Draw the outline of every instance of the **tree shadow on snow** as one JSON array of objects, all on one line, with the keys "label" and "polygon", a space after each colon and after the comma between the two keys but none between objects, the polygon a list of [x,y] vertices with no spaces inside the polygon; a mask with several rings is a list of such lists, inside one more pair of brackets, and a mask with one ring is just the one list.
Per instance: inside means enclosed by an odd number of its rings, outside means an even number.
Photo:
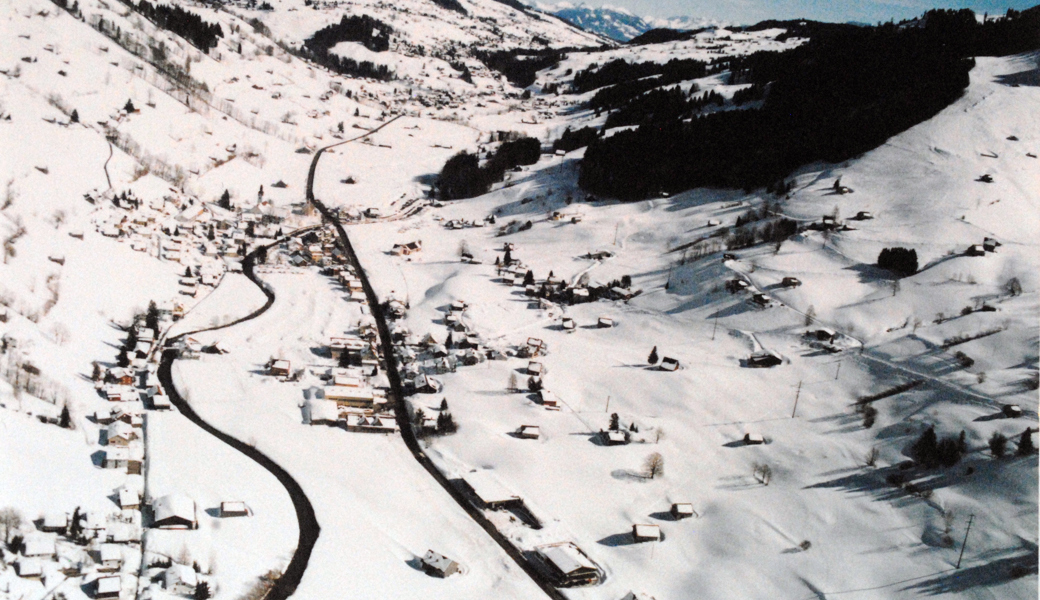
[{"label": "tree shadow on snow", "polygon": [[901,591],[911,591],[922,594],[932,595],[965,593],[974,588],[1002,585],[1016,578],[1038,574],[1038,553],[1036,545],[1023,540],[1026,551],[1010,556],[995,559],[980,565],[947,572],[936,577],[905,587]]}]

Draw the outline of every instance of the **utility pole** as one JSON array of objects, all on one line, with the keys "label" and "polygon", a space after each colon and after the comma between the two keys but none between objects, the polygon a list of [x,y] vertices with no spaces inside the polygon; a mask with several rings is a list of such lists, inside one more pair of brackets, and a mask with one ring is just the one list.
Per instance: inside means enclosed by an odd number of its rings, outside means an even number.
[{"label": "utility pole", "polygon": [[712,335],[711,340],[714,341],[715,339],[717,329],[718,319],[718,313],[716,312],[714,320],[713,332]]},{"label": "utility pole", "polygon": [[609,405],[611,397],[609,395],[606,403],[605,412],[605,413],[609,411]]},{"label": "utility pole", "polygon": [[839,361],[836,373],[835,380],[837,381],[839,377],[841,368],[843,361]]},{"label": "utility pole", "polygon": [[973,512],[969,517],[964,539],[962,543],[962,547],[959,556],[956,566],[957,570],[960,568],[966,544],[972,523],[974,518]]},{"label": "utility pole", "polygon": [[617,246],[617,239],[620,223],[616,224],[613,246]]},{"label": "utility pole", "polygon": [[798,402],[800,395],[800,390],[802,386],[802,381],[799,381],[794,402],[794,405],[791,419],[795,418]]}]

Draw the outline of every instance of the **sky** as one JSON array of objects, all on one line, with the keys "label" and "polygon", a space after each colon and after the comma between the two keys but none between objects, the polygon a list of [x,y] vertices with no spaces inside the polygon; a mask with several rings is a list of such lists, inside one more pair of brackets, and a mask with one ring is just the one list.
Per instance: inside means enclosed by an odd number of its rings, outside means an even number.
[{"label": "sky", "polygon": [[[740,24],[748,24],[767,19],[805,18],[824,21],[841,22],[852,21],[874,23],[891,19],[899,20],[916,16],[932,8],[970,8],[979,13],[1003,14],[1007,8],[1023,9],[1037,5],[1040,0],[980,0],[976,1],[918,0],[707,0],[584,0],[585,4],[592,6],[610,5],[624,8],[640,16],[670,17],[675,16],[691,16],[722,20]],[[570,0],[574,4],[579,4],[582,0]]]}]

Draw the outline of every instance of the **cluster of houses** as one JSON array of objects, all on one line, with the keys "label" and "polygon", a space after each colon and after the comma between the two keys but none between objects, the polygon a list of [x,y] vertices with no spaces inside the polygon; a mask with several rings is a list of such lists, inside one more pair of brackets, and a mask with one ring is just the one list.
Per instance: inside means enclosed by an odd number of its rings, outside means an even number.
[{"label": "cluster of houses", "polygon": [[984,256],[988,253],[995,253],[998,247],[1002,245],[1000,242],[993,238],[986,236],[981,244],[973,244],[965,251],[965,255],[970,256]]}]

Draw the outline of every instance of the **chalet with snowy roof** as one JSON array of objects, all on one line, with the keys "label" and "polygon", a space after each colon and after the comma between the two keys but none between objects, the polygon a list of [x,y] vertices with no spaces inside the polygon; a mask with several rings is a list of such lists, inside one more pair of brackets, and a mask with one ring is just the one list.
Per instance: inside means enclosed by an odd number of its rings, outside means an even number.
[{"label": "chalet with snowy roof", "polygon": [[760,307],[768,307],[773,305],[773,299],[769,295],[762,293],[756,293],[752,295],[751,302],[756,305]]},{"label": "chalet with snowy roof", "polygon": [[412,388],[418,393],[438,393],[442,386],[434,379],[424,374],[421,373],[412,380]]},{"label": "chalet with snowy roof", "polygon": [[346,424],[346,429],[350,432],[391,434],[397,432],[397,422],[393,415],[389,414],[378,414],[366,415],[353,413],[347,415]]},{"label": "chalet with snowy roof", "polygon": [[636,543],[661,541],[661,532],[659,526],[650,524],[634,524],[632,527],[632,535],[633,539]]},{"label": "chalet with snowy roof", "polygon": [[828,328],[820,328],[806,333],[818,341],[828,342],[832,342],[836,340],[839,334],[835,330]]},{"label": "chalet with snowy roof", "polygon": [[776,351],[769,349],[765,349],[752,354],[747,361],[748,366],[759,368],[767,368],[779,365],[783,363],[783,358]]},{"label": "chalet with snowy roof", "polygon": [[98,572],[115,572],[119,571],[123,563],[122,548],[116,544],[106,544],[101,544],[98,554],[99,561],[98,568]]},{"label": "chalet with snowy roof", "polygon": [[219,513],[221,518],[246,517],[251,516],[251,511],[245,503],[240,501],[224,501],[220,503]]},{"label": "chalet with snowy roof", "polygon": [[615,322],[612,318],[604,317],[600,317],[597,321],[597,326],[600,328],[611,328],[615,326]]},{"label": "chalet with snowy roof", "polygon": [[674,520],[680,520],[694,516],[695,512],[692,504],[688,503],[673,503],[669,511]]},{"label": "chalet with snowy roof", "polygon": [[162,392],[160,387],[155,394],[150,395],[151,401],[152,409],[161,411],[166,410],[170,410],[172,407],[169,397]]},{"label": "chalet with snowy roof", "polygon": [[973,244],[966,250],[965,255],[970,256],[978,257],[979,256],[985,256],[986,252],[982,244]]},{"label": "chalet with snowy roof", "polygon": [[560,406],[560,399],[556,394],[549,390],[542,389],[537,392],[539,403],[543,405],[545,408],[556,409]]},{"label": "chalet with snowy roof", "polygon": [[184,595],[192,595],[198,583],[198,578],[196,572],[191,566],[178,564],[173,564],[164,571],[162,576],[164,589],[171,594]]},{"label": "chalet with snowy roof", "polygon": [[460,565],[456,562],[432,550],[428,550],[421,560],[422,569],[427,575],[444,578],[456,573],[460,572]]},{"label": "chalet with snowy roof", "polygon": [[106,431],[106,443],[110,446],[128,446],[130,442],[141,438],[133,426],[121,420],[117,420],[107,426]]},{"label": "chalet with snowy roof", "polygon": [[600,576],[599,568],[574,544],[564,542],[539,548],[537,551],[557,586],[562,587],[570,587],[598,583]]},{"label": "chalet with snowy roof", "polygon": [[339,406],[367,409],[373,408],[375,401],[375,395],[370,388],[350,385],[332,385],[324,387],[325,397],[326,401],[331,401]]},{"label": "chalet with snowy roof", "polygon": [[1023,412],[1020,406],[1016,405],[1004,405],[1001,411],[1004,416],[1008,418],[1018,418],[1022,416]]},{"label": "chalet with snowy roof", "polygon": [[402,244],[394,244],[391,251],[392,254],[400,256],[406,256],[418,253],[422,250],[422,243],[420,239],[415,241]]},{"label": "chalet with snowy roof", "polygon": [[291,372],[291,361],[279,359],[272,362],[269,370],[269,374],[276,377],[288,377]]},{"label": "chalet with snowy roof", "polygon": [[522,498],[505,487],[494,475],[491,471],[484,470],[466,474],[462,479],[463,486],[477,501],[478,507],[495,510],[519,506],[523,504]]},{"label": "chalet with snowy roof", "polygon": [[140,490],[127,486],[122,486],[117,492],[120,508],[125,510],[129,509],[134,510],[139,510],[141,503],[141,494]]},{"label": "chalet with snowy roof", "polygon": [[22,557],[15,560],[15,570],[17,575],[23,579],[40,580],[43,574],[41,561],[37,558]]},{"label": "chalet with snowy roof", "polygon": [[1000,242],[995,239],[990,237],[985,237],[982,245],[984,250],[987,252],[995,252],[997,248],[1002,245]]},{"label": "chalet with snowy roof", "polygon": [[523,439],[540,439],[540,427],[533,425],[521,425],[515,432],[516,437]]},{"label": "chalet with snowy roof", "polygon": [[53,536],[42,533],[32,533],[25,536],[22,542],[22,555],[26,557],[45,558],[54,558],[56,554],[56,542]]},{"label": "chalet with snowy roof", "polygon": [[870,220],[874,218],[873,214],[868,211],[858,211],[855,217],[856,220]]},{"label": "chalet with snowy roof", "polygon": [[126,468],[130,457],[130,453],[128,448],[124,446],[109,446],[104,449],[104,455],[102,463],[103,468],[113,469],[122,468]]},{"label": "chalet with snowy roof", "polygon": [[789,276],[783,278],[781,282],[781,286],[788,288],[798,287],[802,285],[802,282],[797,278]]},{"label": "chalet with snowy roof", "polygon": [[527,374],[534,376],[541,376],[544,372],[544,367],[542,363],[537,361],[529,361],[527,368]]},{"label": "chalet with snowy roof", "polygon": [[629,438],[625,431],[608,430],[606,431],[601,431],[600,434],[601,440],[604,445],[611,446],[624,445],[629,443]]},{"label": "chalet with snowy roof", "polygon": [[99,599],[119,599],[122,588],[121,578],[118,576],[107,576],[96,579],[94,583],[94,598]]},{"label": "chalet with snowy roof", "polygon": [[113,422],[114,418],[111,411],[108,409],[99,409],[94,412],[94,420],[97,424],[102,425],[107,425]]},{"label": "chalet with snowy roof", "polygon": [[736,293],[744,290],[749,288],[750,284],[746,281],[742,279],[736,278],[727,281],[725,285],[726,290],[731,293]]},{"label": "chalet with snowy roof", "polygon": [[369,348],[369,344],[363,340],[355,336],[341,336],[330,338],[329,348],[332,358],[339,360],[345,355],[351,360],[356,359],[356,362],[360,362],[361,357]]},{"label": "chalet with snowy roof", "polygon": [[328,425],[335,426],[339,419],[339,406],[336,401],[317,399],[312,399],[307,401],[304,407],[306,414],[306,422],[311,425]]},{"label": "chalet with snowy roof", "polygon": [[69,520],[68,515],[62,512],[55,512],[46,514],[40,526],[40,530],[46,532],[64,532],[68,528]]},{"label": "chalet with snowy roof", "polygon": [[196,504],[192,499],[182,494],[170,494],[156,499],[152,504],[153,518],[153,527],[164,529],[197,529],[198,525]]},{"label": "chalet with snowy roof", "polygon": [[562,319],[561,326],[563,330],[568,332],[572,332],[576,330],[576,323],[573,318],[566,317]]}]

